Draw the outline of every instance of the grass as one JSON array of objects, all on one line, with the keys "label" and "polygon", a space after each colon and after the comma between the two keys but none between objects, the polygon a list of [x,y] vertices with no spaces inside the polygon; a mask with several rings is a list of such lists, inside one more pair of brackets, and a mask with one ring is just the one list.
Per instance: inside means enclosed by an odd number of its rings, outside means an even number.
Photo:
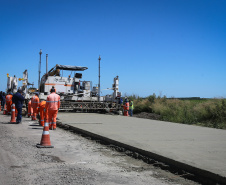
[{"label": "grass", "polygon": [[161,116],[161,120],[186,124],[197,125],[208,127],[223,129],[226,129],[226,99],[192,99],[188,100],[188,99],[183,100],[177,99],[168,99],[165,97],[158,97],[154,94],[145,98],[141,98],[133,95],[127,98],[134,100],[134,113],[147,112],[153,113],[157,114]]}]

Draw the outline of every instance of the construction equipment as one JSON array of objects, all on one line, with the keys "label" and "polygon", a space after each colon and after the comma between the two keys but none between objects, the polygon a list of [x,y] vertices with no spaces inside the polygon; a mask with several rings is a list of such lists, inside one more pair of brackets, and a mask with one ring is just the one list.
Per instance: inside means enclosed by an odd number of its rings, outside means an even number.
[{"label": "construction equipment", "polygon": [[[20,89],[22,90],[25,98],[25,104],[23,104],[22,113],[24,115],[26,114],[27,110],[26,106],[32,94],[32,93],[36,91],[36,90],[37,89],[33,90],[35,88],[28,88],[29,85],[33,85],[31,86],[35,85],[28,82],[28,73],[26,69],[23,73],[23,78],[18,78],[14,75],[13,77],[9,76],[9,74],[7,74],[7,90],[6,88],[7,93],[15,93]],[[22,81],[23,85],[20,87],[18,87],[18,81]]]},{"label": "construction equipment", "polygon": [[18,80],[14,74],[14,77],[10,77],[8,73],[7,75],[7,87],[6,91],[8,92],[15,93],[17,92],[18,82]]},{"label": "construction equipment", "polygon": [[[46,56],[46,73],[42,76],[39,87],[38,89],[34,88],[33,87],[34,84],[28,83],[28,72],[26,69],[23,73],[23,78],[18,79],[24,83],[19,89],[23,90],[25,98],[25,104],[27,105],[29,100],[33,96],[35,92],[39,91],[39,99],[43,99],[46,100],[53,86],[56,90],[56,93],[61,96],[61,103],[60,110],[71,110],[78,111],[76,110],[85,111],[117,111],[121,108],[119,102],[121,95],[119,91],[119,78],[117,75],[114,79],[112,87],[107,90],[113,90],[112,94],[104,96],[100,96],[100,79],[99,80],[99,85],[92,87],[92,81],[82,81],[82,71],[88,70],[88,67],[75,66],[65,65],[60,65],[58,64],[48,71],[48,53]],[[7,91],[14,93],[16,93],[18,84],[18,80],[15,76],[10,78],[8,73],[7,75],[8,79],[7,84]],[[63,70],[71,71],[71,75],[67,77],[63,76]],[[32,88],[28,88],[29,85],[32,85]],[[40,66],[39,68],[39,75],[40,73]],[[100,78],[100,73],[98,77]]]},{"label": "construction equipment", "polygon": [[[46,99],[49,94],[52,87],[56,88],[56,93],[61,96],[61,105],[60,110],[74,110],[91,111],[89,110],[96,111],[100,110],[111,111],[116,111],[120,108],[118,104],[118,98],[122,95],[119,91],[119,78],[118,76],[114,78],[114,83],[110,89],[114,91],[112,95],[100,96],[100,101],[98,101],[99,97],[98,91],[98,87],[92,87],[92,81],[82,81],[82,73],[75,73],[75,71],[82,71],[89,69],[86,67],[77,66],[61,65],[57,65],[53,67],[50,71],[42,76],[39,91],[40,92],[39,97],[41,99]],[[63,77],[60,72],[64,70],[74,71],[74,76]]]}]

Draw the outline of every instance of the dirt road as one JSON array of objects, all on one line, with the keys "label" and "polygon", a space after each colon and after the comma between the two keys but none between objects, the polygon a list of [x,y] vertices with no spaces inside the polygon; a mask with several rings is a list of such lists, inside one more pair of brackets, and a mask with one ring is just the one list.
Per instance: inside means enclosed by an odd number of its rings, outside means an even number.
[{"label": "dirt road", "polygon": [[189,181],[167,172],[158,169],[139,160],[133,159],[127,156],[121,156],[121,154],[97,143],[59,128],[55,131],[50,131],[51,144],[55,147],[48,149],[42,149],[36,148],[36,144],[40,142],[42,134],[42,127],[38,125],[37,121],[32,121],[28,118],[23,118],[22,124],[12,124],[8,123],[11,117],[3,115],[1,111],[0,120],[0,177],[2,185],[15,184],[29,184],[33,185],[38,184],[76,184],[83,185],[87,184],[98,185],[102,184],[111,185],[122,184],[141,185],[154,184],[158,185],[173,184],[196,184],[193,182]]}]

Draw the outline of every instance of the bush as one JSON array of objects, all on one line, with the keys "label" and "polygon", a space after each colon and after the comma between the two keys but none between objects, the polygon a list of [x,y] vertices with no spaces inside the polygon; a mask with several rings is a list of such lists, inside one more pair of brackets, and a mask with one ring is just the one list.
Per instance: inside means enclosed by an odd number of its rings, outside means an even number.
[{"label": "bush", "polygon": [[146,112],[152,112],[152,109],[150,107],[150,103],[147,99],[143,100],[137,99],[138,100],[134,100],[134,113],[137,114],[135,113]]},{"label": "bush", "polygon": [[163,98],[159,97],[157,99],[155,94],[153,94],[144,99],[138,98],[134,100],[134,113],[147,112],[151,112],[160,115],[163,121],[167,121],[188,124],[192,124],[199,125],[216,128],[226,129],[226,99],[211,99],[207,100],[203,99],[197,100],[186,100],[172,99],[168,99],[164,96]]}]

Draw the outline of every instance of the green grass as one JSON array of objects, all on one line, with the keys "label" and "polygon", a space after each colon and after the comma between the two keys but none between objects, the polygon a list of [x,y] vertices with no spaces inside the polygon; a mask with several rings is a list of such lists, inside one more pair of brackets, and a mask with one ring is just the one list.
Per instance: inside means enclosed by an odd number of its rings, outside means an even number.
[{"label": "green grass", "polygon": [[186,124],[197,125],[202,126],[222,129],[226,129],[226,99],[195,99],[187,100],[189,99],[184,100],[176,99],[168,99],[165,97],[158,97],[154,94],[143,99],[139,97],[134,96],[128,97],[134,101],[134,113],[145,112],[149,112],[157,114],[161,116],[161,120]]}]

